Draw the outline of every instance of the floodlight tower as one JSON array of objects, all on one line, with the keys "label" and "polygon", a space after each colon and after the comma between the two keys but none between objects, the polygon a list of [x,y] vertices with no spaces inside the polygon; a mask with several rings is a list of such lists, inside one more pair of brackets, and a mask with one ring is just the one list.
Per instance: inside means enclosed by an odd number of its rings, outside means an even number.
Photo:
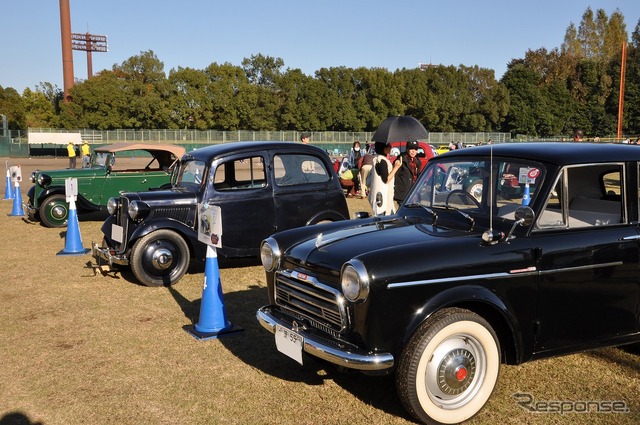
[{"label": "floodlight tower", "polygon": [[77,33],[71,33],[72,45],[72,50],[82,50],[87,52],[87,77],[88,79],[92,78],[92,52],[108,52],[107,36],[101,35],[95,35],[87,33],[83,34]]},{"label": "floodlight tower", "polygon": [[99,35],[71,33],[71,25],[69,0],[59,0],[60,8],[61,35],[62,43],[63,74],[64,90],[64,101],[70,101],[70,90],[74,85],[73,55],[71,50],[82,50],[87,51],[87,56],[88,78],[92,78],[92,60],[91,51],[107,52],[107,37]]}]

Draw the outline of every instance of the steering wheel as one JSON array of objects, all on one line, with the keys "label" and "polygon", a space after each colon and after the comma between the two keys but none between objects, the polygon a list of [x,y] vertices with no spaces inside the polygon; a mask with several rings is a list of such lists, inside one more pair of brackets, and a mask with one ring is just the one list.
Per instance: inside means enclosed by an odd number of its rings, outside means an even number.
[{"label": "steering wheel", "polygon": [[462,194],[464,195],[472,201],[479,210],[482,210],[482,207],[480,203],[473,195],[469,193],[464,190],[457,189],[452,191],[448,194],[445,203],[448,207],[449,206],[450,198],[455,195]]}]

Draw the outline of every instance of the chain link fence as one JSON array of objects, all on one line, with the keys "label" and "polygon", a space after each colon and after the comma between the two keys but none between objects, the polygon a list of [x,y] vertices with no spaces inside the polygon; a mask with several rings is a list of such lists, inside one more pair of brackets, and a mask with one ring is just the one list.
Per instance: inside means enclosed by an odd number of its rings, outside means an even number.
[{"label": "chain link fence", "polygon": [[[51,156],[66,155],[66,145],[38,144],[28,144],[28,132],[47,133],[80,133],[83,140],[87,140],[92,147],[121,142],[153,142],[183,145],[189,150],[212,144],[242,141],[300,141],[300,135],[308,131],[259,131],[243,130],[233,131],[169,129],[149,130],[137,130],[123,129],[102,131],[85,129],[67,130],[44,128],[31,128],[27,131],[13,130],[9,131],[9,137],[0,138],[0,156],[7,157]],[[311,144],[318,146],[332,154],[339,155],[348,153],[353,143],[358,140],[363,144],[370,142],[374,132],[354,132],[319,131],[311,133]],[[448,145],[451,141],[461,142],[465,145],[475,145],[485,143],[491,140],[495,143],[511,141],[511,134],[495,132],[461,133],[454,132],[444,133],[431,132],[425,141],[435,146]]]}]

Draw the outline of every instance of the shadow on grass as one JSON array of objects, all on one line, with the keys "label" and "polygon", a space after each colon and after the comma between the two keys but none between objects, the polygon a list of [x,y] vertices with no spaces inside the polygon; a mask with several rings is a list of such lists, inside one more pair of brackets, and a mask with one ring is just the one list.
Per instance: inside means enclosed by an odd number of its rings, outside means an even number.
[{"label": "shadow on grass", "polygon": [[[233,325],[243,328],[242,332],[221,336],[217,338],[223,346],[244,363],[278,379],[294,382],[302,382],[308,385],[322,385],[326,380],[331,380],[363,402],[389,414],[411,420],[398,398],[392,376],[370,376],[357,372],[347,372],[340,370],[332,364],[305,354],[303,358],[304,367],[277,351],[273,334],[262,328],[256,318],[257,309],[267,303],[268,295],[265,287],[255,285],[246,290],[232,292],[224,294],[223,307],[225,318]],[[174,287],[168,287],[167,289],[191,324],[197,323],[199,319],[201,299],[190,301]]]},{"label": "shadow on grass", "polygon": [[25,414],[19,411],[15,411],[13,412],[5,413],[0,419],[0,425],[43,425],[42,422],[36,421],[31,421],[29,417]]},{"label": "shadow on grass", "polygon": [[585,354],[593,358],[603,360],[613,364],[617,364],[635,373],[640,373],[640,348],[635,345],[631,346],[623,346],[616,348],[602,349],[586,352]]},{"label": "shadow on grass", "polygon": [[[78,222],[103,222],[107,219],[109,215],[107,211],[99,211],[83,213],[77,213]],[[23,222],[30,225],[37,225],[41,227],[46,228],[46,226],[39,220],[30,220],[25,211],[25,216],[21,218]],[[66,226],[60,228],[65,230],[61,232],[61,238],[64,239],[66,234]]]}]

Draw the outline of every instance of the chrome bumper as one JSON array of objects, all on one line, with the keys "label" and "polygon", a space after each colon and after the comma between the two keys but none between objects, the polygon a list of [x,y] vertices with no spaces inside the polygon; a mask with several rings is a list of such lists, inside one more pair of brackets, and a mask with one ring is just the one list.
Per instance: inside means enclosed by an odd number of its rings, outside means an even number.
[{"label": "chrome bumper", "polygon": [[276,325],[280,325],[301,335],[304,339],[303,351],[313,356],[317,357],[342,367],[359,370],[372,371],[384,370],[393,367],[394,363],[393,355],[389,353],[374,353],[346,346],[325,338],[320,338],[308,332],[301,328],[295,329],[288,323],[276,316],[273,312],[271,306],[264,306],[257,311],[256,318],[261,325],[270,332],[275,334],[276,330]]},{"label": "chrome bumper", "polygon": [[31,205],[31,203],[23,203],[22,206],[23,206],[23,210],[26,211],[29,218],[32,219],[34,218],[36,213],[38,210]]},{"label": "chrome bumper", "polygon": [[128,266],[129,264],[128,258],[119,255],[111,254],[108,248],[99,247],[98,244],[94,242],[92,245],[92,253],[93,257],[99,258],[108,262],[111,267],[114,264],[125,266]]}]

